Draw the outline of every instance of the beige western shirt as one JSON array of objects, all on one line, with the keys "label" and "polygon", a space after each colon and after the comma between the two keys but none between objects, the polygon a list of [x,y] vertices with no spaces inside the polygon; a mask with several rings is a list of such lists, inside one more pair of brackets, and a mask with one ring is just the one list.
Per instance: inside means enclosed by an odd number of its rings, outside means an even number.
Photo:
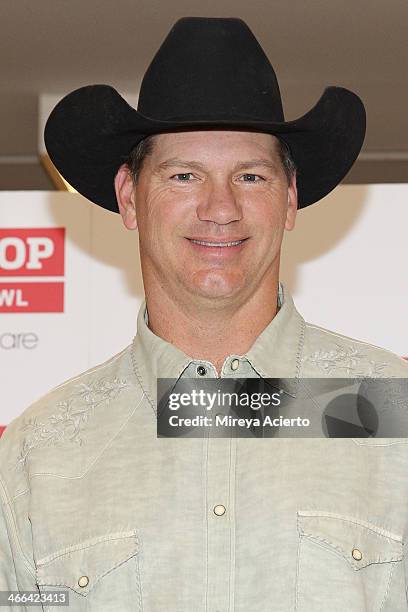
[{"label": "beige western shirt", "polygon": [[[145,301],[138,314],[137,335],[132,343],[112,359],[60,385],[27,409],[7,427],[0,443],[0,590],[32,590],[45,595],[60,589],[69,591],[70,612],[386,612],[407,611],[408,439],[345,438],[335,439],[156,438],[156,378],[198,377],[197,367],[204,376],[217,377],[213,363],[188,356],[149,330]],[[304,322],[288,292],[280,286],[281,309],[245,355],[229,355],[223,364],[222,377],[408,377],[408,364],[390,352]],[[24,605],[0,609],[25,610]],[[56,609],[44,603],[42,610]]]}]

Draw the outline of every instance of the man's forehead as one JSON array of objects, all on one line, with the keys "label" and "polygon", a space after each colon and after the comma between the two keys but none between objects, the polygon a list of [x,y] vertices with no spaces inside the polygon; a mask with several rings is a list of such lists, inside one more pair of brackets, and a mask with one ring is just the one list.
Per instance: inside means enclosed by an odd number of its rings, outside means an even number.
[{"label": "man's forehead", "polygon": [[257,149],[274,154],[278,153],[278,140],[276,136],[268,133],[251,131],[235,130],[214,130],[207,129],[203,130],[189,130],[157,134],[152,137],[153,145],[153,152],[158,159],[169,154],[174,155],[175,151],[178,155],[196,150],[203,151],[220,147],[227,149],[231,148],[231,154],[235,150],[243,150],[247,148],[254,151]]}]

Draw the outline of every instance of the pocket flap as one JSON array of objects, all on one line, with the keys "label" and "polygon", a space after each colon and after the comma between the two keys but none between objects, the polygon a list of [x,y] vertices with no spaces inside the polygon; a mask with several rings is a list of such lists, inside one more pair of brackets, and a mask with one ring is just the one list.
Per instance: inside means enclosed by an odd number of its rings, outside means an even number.
[{"label": "pocket flap", "polygon": [[135,555],[139,552],[139,543],[136,531],[129,531],[110,534],[89,539],[54,553],[37,561],[36,566],[36,577],[38,586],[67,587],[84,596],[90,592],[102,577]]},{"label": "pocket flap", "polygon": [[358,570],[371,564],[403,560],[403,548],[402,537],[386,530],[371,523],[350,517],[328,512],[298,511],[298,530],[301,535],[330,548],[341,554],[349,563],[353,569]]}]

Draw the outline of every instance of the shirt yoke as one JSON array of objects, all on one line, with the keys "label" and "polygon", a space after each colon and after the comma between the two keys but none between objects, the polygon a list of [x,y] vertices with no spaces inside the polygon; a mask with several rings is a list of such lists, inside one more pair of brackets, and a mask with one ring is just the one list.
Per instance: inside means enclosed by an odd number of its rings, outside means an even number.
[{"label": "shirt yoke", "polygon": [[352,337],[347,336],[314,324],[306,322],[305,327],[305,337],[300,377],[327,376],[343,377],[354,376],[379,377],[399,377],[404,378],[408,377],[408,362],[398,355],[389,350]]}]

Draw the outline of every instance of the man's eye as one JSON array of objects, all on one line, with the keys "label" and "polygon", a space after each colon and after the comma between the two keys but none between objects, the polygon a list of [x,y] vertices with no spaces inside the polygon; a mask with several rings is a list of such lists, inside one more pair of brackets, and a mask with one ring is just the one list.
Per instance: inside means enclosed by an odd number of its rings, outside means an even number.
[{"label": "man's eye", "polygon": [[193,177],[192,173],[179,173],[175,175],[170,178],[174,178],[179,181],[183,182],[187,182],[189,181],[189,177]]},{"label": "man's eye", "polygon": [[245,174],[240,178],[244,179],[244,182],[258,182],[264,179],[258,175],[254,174]]}]

